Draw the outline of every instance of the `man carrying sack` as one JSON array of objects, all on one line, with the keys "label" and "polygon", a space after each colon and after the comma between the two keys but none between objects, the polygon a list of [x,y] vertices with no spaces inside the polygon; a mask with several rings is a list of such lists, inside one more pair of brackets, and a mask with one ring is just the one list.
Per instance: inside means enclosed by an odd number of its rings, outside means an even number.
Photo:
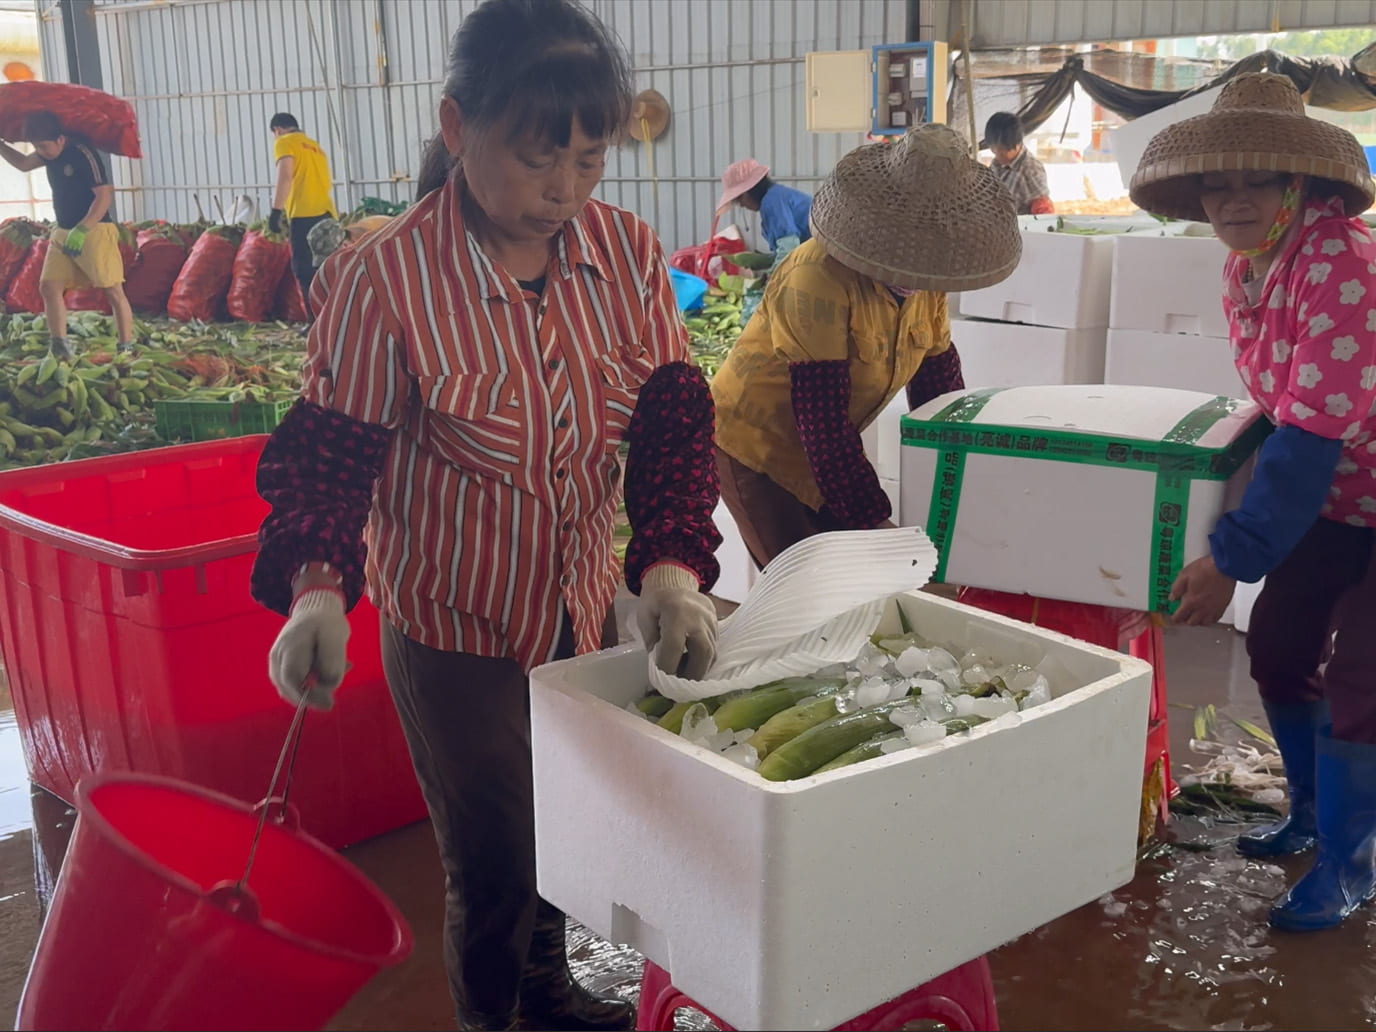
[{"label": "man carrying sack", "polygon": [[120,350],[132,347],[133,314],[123,289],[124,273],[112,207],[114,191],[106,167],[98,152],[86,140],[67,134],[60,120],[49,112],[35,112],[24,121],[24,137],[35,149],[28,156],[0,143],[0,156],[24,173],[46,166],[56,221],[41,273],[40,287],[50,339],[50,352],[59,360],[69,360],[76,356],[66,336],[66,307],[64,297],[67,290],[93,288],[103,290],[114,314]]}]

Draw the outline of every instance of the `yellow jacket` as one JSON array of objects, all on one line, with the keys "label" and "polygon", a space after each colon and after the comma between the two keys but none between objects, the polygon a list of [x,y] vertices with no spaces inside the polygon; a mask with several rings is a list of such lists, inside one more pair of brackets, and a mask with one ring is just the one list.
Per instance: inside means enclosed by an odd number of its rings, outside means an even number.
[{"label": "yellow jacket", "polygon": [[795,249],[772,276],[760,305],[710,385],[716,408],[716,445],[743,465],[768,476],[814,510],[824,503],[797,432],[792,406],[789,367],[791,363],[847,360],[851,381],[850,422],[863,431],[915,374],[926,356],[943,353],[951,344],[946,294],[918,292],[900,302],[886,286],[849,269],[829,257],[815,238]]}]

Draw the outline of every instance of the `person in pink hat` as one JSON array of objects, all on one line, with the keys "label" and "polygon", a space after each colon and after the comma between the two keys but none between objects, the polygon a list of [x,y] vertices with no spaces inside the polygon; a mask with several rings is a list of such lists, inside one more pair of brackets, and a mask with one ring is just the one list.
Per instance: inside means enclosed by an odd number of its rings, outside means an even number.
[{"label": "person in pink hat", "polygon": [[762,231],[771,251],[776,250],[780,239],[794,235],[801,244],[811,238],[810,217],[812,197],[802,191],[776,183],[770,177],[768,167],[751,158],[733,163],[723,172],[722,191],[715,213],[720,216],[733,204],[760,214]]}]

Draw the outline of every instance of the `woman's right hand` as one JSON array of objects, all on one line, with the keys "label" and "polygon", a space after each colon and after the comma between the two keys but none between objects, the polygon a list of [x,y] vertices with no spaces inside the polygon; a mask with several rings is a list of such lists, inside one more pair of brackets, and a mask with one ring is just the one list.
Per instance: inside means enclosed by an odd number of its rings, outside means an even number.
[{"label": "woman's right hand", "polygon": [[[280,696],[294,706],[300,703],[303,694],[307,694],[307,705],[326,711],[333,706],[333,694],[347,671],[346,648],[350,632],[342,591],[334,587],[308,587],[299,591],[292,605],[289,617],[271,649],[269,659],[269,675]],[[314,683],[306,687],[313,674]]]}]

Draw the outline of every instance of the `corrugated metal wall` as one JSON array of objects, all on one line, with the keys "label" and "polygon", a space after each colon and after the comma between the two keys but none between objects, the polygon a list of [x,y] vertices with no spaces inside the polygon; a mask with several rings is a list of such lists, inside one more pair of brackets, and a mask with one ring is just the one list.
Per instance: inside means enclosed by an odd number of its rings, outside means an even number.
[{"label": "corrugated metal wall", "polygon": [[[1113,41],[1376,25],[1376,0],[968,0],[975,47]],[[951,0],[943,5],[948,34],[957,34],[965,0]]]},{"label": "corrugated metal wall", "polygon": [[[105,89],[130,99],[138,111],[146,156],[142,161],[113,160],[121,218],[193,218],[195,194],[212,218],[211,197],[228,204],[243,192],[267,207],[272,173],[268,120],[274,111],[290,110],[330,153],[342,204],[355,204],[364,196],[409,199],[422,145],[433,129],[447,41],[476,0],[98,0],[96,17]],[[669,101],[674,112],[669,131],[649,149],[631,141],[609,164],[601,195],[648,218],[671,249],[704,239],[710,226],[718,176],[728,162],[751,155],[773,166],[775,178],[810,190],[859,136],[811,135],[804,130],[804,55],[811,50],[855,49],[905,39],[906,0],[589,0],[590,8],[617,31],[632,54],[638,88],[657,88]],[[46,75],[67,78],[57,5],[40,3]]]}]

